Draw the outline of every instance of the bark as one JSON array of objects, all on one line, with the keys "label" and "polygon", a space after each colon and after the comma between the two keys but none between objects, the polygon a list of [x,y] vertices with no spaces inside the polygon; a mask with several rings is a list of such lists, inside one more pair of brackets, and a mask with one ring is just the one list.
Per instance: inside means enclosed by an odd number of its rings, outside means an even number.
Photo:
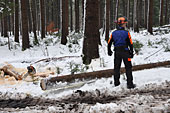
[{"label": "bark", "polygon": [[36,30],[37,30],[36,27],[37,20],[36,17],[36,12],[37,14],[36,7],[36,0],[31,0],[31,7],[32,11],[31,9],[32,13],[32,19],[33,21],[32,20],[33,24],[32,28],[33,26],[34,39],[34,44],[38,44],[40,42],[38,42]]},{"label": "bark", "polygon": [[160,26],[164,25],[163,24],[163,12],[164,0],[160,0],[160,16],[159,20],[160,22]]},{"label": "bark", "polygon": [[79,0],[75,0],[75,18],[76,16],[75,23],[75,32],[78,33],[79,31],[79,25],[80,27],[79,22],[79,15],[80,17],[79,12]]},{"label": "bark", "polygon": [[99,12],[98,5],[99,7],[98,3],[100,3],[96,0],[86,0],[86,9],[85,26],[84,38],[83,47],[83,63],[86,64],[90,64],[92,59],[97,58],[99,58],[99,51],[98,47],[100,34],[99,33]]},{"label": "bark", "polygon": [[15,42],[18,42],[19,44],[19,1],[17,0],[15,0]]},{"label": "bark", "polygon": [[148,6],[148,0],[144,0],[144,27],[147,28],[147,18]]},{"label": "bark", "polygon": [[[47,84],[52,83],[61,82],[61,81],[64,82],[70,82],[74,81],[78,79],[80,80],[84,80],[87,79],[87,80],[99,78],[104,78],[102,77],[106,78],[111,77],[114,75],[114,69],[107,69],[109,70],[104,70],[92,72],[77,74],[71,75],[67,75],[55,77],[53,77],[47,80]],[[137,71],[146,69],[150,69],[154,68],[161,67],[165,66],[170,65],[170,61],[163,61],[165,62],[160,62],[147,64],[137,65],[132,67],[132,71]],[[121,68],[120,70],[120,74],[122,74],[126,72],[125,68]]]},{"label": "bark", "polygon": [[142,13],[143,9],[142,11],[143,7],[143,5],[142,0],[138,0],[138,9],[137,7],[138,11],[138,26],[139,28],[143,26],[143,24],[142,20],[143,18]]},{"label": "bark", "polygon": [[147,28],[149,33],[152,34],[153,34],[152,28],[153,24],[153,0],[149,0],[148,8],[149,6],[148,11],[148,19]]},{"label": "bark", "polygon": [[1,17],[1,21],[0,19],[1,23],[1,36],[4,36],[4,25],[2,13],[1,15],[0,13]]},{"label": "bark", "polygon": [[72,11],[73,13],[72,0],[70,0],[70,30],[73,31],[73,14]]},{"label": "bark", "polygon": [[30,47],[29,42],[28,26],[28,20],[27,15],[28,17],[27,10],[28,12],[27,6],[27,2],[25,0],[21,0],[21,8],[22,22],[22,50],[25,50]]},{"label": "bark", "polygon": [[100,11],[100,18],[99,16],[100,20],[100,25],[99,23],[100,26],[98,27],[102,28],[103,27],[104,29],[104,24],[105,24],[104,20],[105,14],[105,0],[100,0],[100,6],[99,11],[100,9],[99,13]]},{"label": "bark", "polygon": [[138,0],[134,0],[134,12],[133,19],[134,17],[133,22],[133,26],[134,32],[139,32],[138,19]]},{"label": "bark", "polygon": [[[4,34],[3,32],[4,36],[4,37],[8,37],[8,20],[7,22],[8,18],[8,15],[4,13],[3,14],[3,18],[4,30]],[[7,2],[9,1],[5,0],[5,10],[7,7]]]},{"label": "bark", "polygon": [[42,39],[45,38],[45,9],[44,11],[45,7],[44,0],[40,0],[40,4],[41,14],[41,37]]},{"label": "bark", "polygon": [[119,10],[118,12],[119,6],[119,0],[116,0],[116,4],[115,13],[115,20],[119,19],[118,18],[118,14]]},{"label": "bark", "polygon": [[114,15],[113,17],[114,11],[114,6],[113,8],[114,4],[114,0],[110,0],[110,29],[113,29],[114,27]]},{"label": "bark", "polygon": [[[128,0],[127,3],[127,17],[128,21],[130,18],[130,0]],[[129,21],[128,22],[127,27],[130,28],[130,21]]]},{"label": "bark", "polygon": [[57,28],[61,29],[60,28],[60,23],[61,19],[60,6],[60,0],[57,0],[57,19],[56,17],[57,21]]},{"label": "bark", "polygon": [[84,0],[82,0],[82,30],[84,30]]},{"label": "bark", "polygon": [[8,37],[8,21],[7,23],[8,18],[6,14],[3,18],[4,28],[4,37]]},{"label": "bark", "polygon": [[69,19],[68,14],[68,0],[62,0],[62,33],[61,44],[66,45],[67,41],[68,31],[68,26],[69,21],[68,17]]},{"label": "bark", "polygon": [[27,5],[28,9],[27,8],[28,14],[27,12],[28,16],[28,25],[30,26],[28,26],[30,34],[32,31],[32,18],[30,6],[30,0],[25,0],[27,1]]},{"label": "bark", "polygon": [[110,0],[106,0],[106,35],[105,40],[108,41],[109,39],[109,35],[110,21]]},{"label": "bark", "polygon": [[166,0],[165,4],[166,2],[165,11],[165,24],[166,24],[170,23],[168,21],[168,11],[169,13],[168,8],[169,0]]}]

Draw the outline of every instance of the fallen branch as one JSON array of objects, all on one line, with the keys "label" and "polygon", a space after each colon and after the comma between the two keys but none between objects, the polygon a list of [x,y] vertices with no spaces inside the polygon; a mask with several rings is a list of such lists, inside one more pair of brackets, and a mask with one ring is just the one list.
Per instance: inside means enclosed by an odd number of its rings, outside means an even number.
[{"label": "fallen branch", "polygon": [[55,58],[57,57],[47,58],[41,59],[35,62],[30,64],[31,65],[38,63],[42,61],[47,62],[51,61],[55,60],[53,61],[60,60],[61,60],[65,58],[77,58],[81,56],[63,56],[65,57],[61,57]]}]

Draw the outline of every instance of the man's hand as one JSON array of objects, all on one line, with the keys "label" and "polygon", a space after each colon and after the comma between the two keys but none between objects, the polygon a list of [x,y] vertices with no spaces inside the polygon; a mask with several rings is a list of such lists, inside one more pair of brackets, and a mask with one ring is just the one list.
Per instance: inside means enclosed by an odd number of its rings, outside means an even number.
[{"label": "man's hand", "polygon": [[108,54],[110,57],[113,53],[111,50],[108,50]]},{"label": "man's hand", "polygon": [[133,51],[130,51],[130,58],[133,58],[134,54],[133,55]]}]

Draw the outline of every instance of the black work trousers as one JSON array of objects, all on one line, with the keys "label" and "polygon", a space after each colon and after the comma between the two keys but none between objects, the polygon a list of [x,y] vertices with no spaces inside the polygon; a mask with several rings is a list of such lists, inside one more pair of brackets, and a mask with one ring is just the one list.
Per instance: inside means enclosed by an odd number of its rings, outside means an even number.
[{"label": "black work trousers", "polygon": [[127,81],[127,85],[129,86],[133,85],[133,82],[132,69],[131,59],[129,58],[130,56],[128,51],[115,51],[114,58],[114,82],[115,86],[119,85],[120,83],[119,78],[120,80],[120,70],[122,59],[125,65],[126,73]]}]

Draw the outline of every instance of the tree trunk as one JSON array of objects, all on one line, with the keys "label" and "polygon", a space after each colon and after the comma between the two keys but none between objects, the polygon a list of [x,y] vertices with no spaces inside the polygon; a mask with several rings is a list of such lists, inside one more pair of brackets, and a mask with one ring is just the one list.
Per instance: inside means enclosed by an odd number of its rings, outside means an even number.
[{"label": "tree trunk", "polygon": [[143,7],[143,5],[142,0],[138,0],[138,9],[137,7],[138,11],[138,26],[139,28],[143,26],[143,24],[142,20],[143,18],[142,13],[143,9],[142,11]]},{"label": "tree trunk", "polygon": [[[128,0],[127,3],[127,17],[128,21],[130,18],[130,0]],[[128,23],[127,27],[130,28],[130,21],[129,21],[128,22]]]},{"label": "tree trunk", "polygon": [[76,16],[75,23],[75,32],[78,33],[79,31],[79,25],[80,27],[79,22],[79,15],[80,17],[79,12],[79,0],[75,0],[75,18]]},{"label": "tree trunk", "polygon": [[133,23],[134,21],[133,26],[134,32],[139,32],[138,21],[138,0],[134,0],[134,13],[133,18],[134,16]]},{"label": "tree trunk", "polygon": [[1,17],[1,21],[0,19],[1,23],[1,36],[4,36],[4,25],[2,13],[1,15],[0,13]]},{"label": "tree trunk", "polygon": [[163,24],[163,12],[164,0],[160,0],[160,19],[159,17],[160,22],[160,26],[164,25]]},{"label": "tree trunk", "polygon": [[44,11],[45,7],[44,0],[40,0],[40,4],[41,14],[41,37],[42,39],[45,38],[45,9]]},{"label": "tree trunk", "polygon": [[[53,77],[49,79],[45,79],[47,80],[47,84],[46,85],[53,83],[55,84],[57,82],[71,82],[77,80],[77,79],[82,80],[89,80],[99,78],[104,78],[102,77],[106,78],[111,77],[114,75],[114,69],[109,69],[105,70],[95,71],[93,72],[83,73],[71,75],[67,75],[61,76]],[[164,61],[166,62],[161,62],[146,64],[137,65],[132,67],[133,72],[134,71],[137,71],[146,69],[150,69],[154,68],[161,67],[165,66],[170,65],[170,61]],[[120,74],[122,74],[126,72],[125,68],[121,68],[120,70]]]},{"label": "tree trunk", "polygon": [[[70,0],[70,30],[73,31],[73,12],[72,14],[73,11],[72,0]],[[75,1],[75,3],[76,3],[76,2]]]},{"label": "tree trunk", "polygon": [[168,8],[169,0],[166,0],[165,4],[166,2],[165,11],[165,24],[166,24],[170,23],[168,21],[168,11],[169,13]]},{"label": "tree trunk", "polygon": [[30,47],[29,42],[28,26],[28,16],[27,11],[28,13],[27,5],[28,7],[27,2],[28,1],[22,0],[21,1],[21,8],[22,22],[22,50],[25,50]]},{"label": "tree trunk", "polygon": [[61,8],[60,9],[61,4],[60,6],[60,0],[57,0],[57,28],[61,29],[60,28],[61,15],[60,10]]},{"label": "tree trunk", "polygon": [[[8,21],[7,23],[8,18],[7,13],[6,15],[4,11],[3,13],[3,17],[4,27],[4,37],[8,37]],[[7,2],[9,1],[5,0],[5,10],[7,7]]]},{"label": "tree trunk", "polygon": [[152,34],[153,34],[152,28],[153,22],[153,0],[149,0],[148,3],[149,1],[148,6],[148,19],[147,28],[149,33]]},{"label": "tree trunk", "polygon": [[118,12],[119,4],[119,0],[116,1],[116,2],[115,15],[115,20],[119,19],[118,18],[118,14],[119,10]]},{"label": "tree trunk", "polygon": [[100,15],[99,19],[100,17],[100,22],[99,26],[100,24],[99,28],[100,28],[104,27],[105,21],[104,23],[105,13],[105,0],[100,0],[100,6],[99,10],[101,11],[99,11],[100,13],[99,17]]},{"label": "tree trunk", "polygon": [[84,39],[83,46],[83,63],[86,64],[90,64],[92,59],[97,58],[99,58],[99,48],[98,50],[99,40],[100,35],[99,32],[99,12],[98,5],[99,7],[98,3],[100,3],[96,0],[86,0],[86,8],[85,25]]},{"label": "tree trunk", "polygon": [[84,0],[82,0],[82,30],[84,30]]},{"label": "tree trunk", "polygon": [[106,35],[105,40],[108,41],[109,39],[109,35],[110,21],[110,0],[106,0]]},{"label": "tree trunk", "polygon": [[28,24],[30,26],[28,26],[30,34],[32,31],[32,19],[30,6],[30,0],[25,0],[27,1],[28,13]]},{"label": "tree trunk", "polygon": [[15,0],[15,42],[18,42],[19,44],[19,1],[17,0]]},{"label": "tree trunk", "polygon": [[148,0],[144,0],[144,27],[147,28],[147,18],[148,6]]},{"label": "tree trunk", "polygon": [[114,15],[113,17],[114,10],[114,6],[113,8],[114,4],[114,0],[110,0],[110,29],[114,29]]},{"label": "tree trunk", "polygon": [[36,45],[40,42],[38,42],[36,30],[37,30],[36,27],[37,20],[36,17],[36,12],[37,14],[36,9],[36,0],[31,0],[31,3],[32,15],[33,24],[32,28],[33,26],[34,39],[34,44]]},{"label": "tree trunk", "polygon": [[7,19],[8,19],[6,15],[3,17],[4,29],[4,34],[3,32],[4,36],[4,37],[8,37],[8,26]]},{"label": "tree trunk", "polygon": [[68,12],[68,0],[62,0],[62,33],[61,44],[66,45],[67,41],[68,31],[68,26],[69,21],[68,17],[69,19]]}]

